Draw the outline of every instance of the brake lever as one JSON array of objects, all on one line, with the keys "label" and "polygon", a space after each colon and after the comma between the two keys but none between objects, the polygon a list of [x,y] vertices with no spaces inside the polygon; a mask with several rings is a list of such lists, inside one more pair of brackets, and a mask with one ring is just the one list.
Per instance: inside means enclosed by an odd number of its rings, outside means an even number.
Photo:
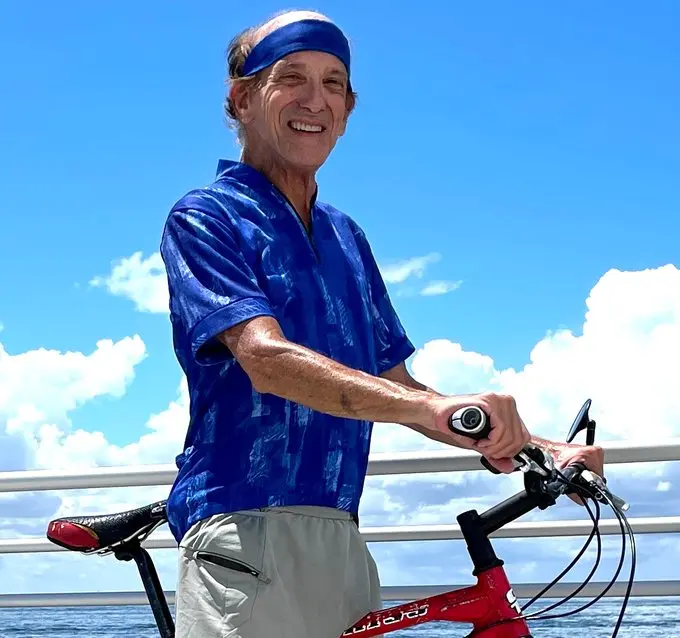
[{"label": "brake lever", "polygon": [[[544,477],[552,476],[555,467],[554,460],[551,455],[545,452],[533,444],[527,444],[512,460],[514,471],[535,472]],[[485,468],[495,474],[502,473],[494,467],[485,457],[481,457],[480,461]]]},{"label": "brake lever", "polygon": [[533,444],[528,444],[518,454],[514,459],[521,459],[525,464],[518,469],[524,472],[528,472],[533,471],[545,477],[552,476],[555,468],[553,456]]},{"label": "brake lever", "polygon": [[581,472],[581,478],[587,482],[590,486],[595,488],[594,493],[598,501],[607,503],[603,495],[607,495],[615,507],[623,511],[627,511],[630,506],[625,500],[613,494],[606,485],[606,481],[601,477],[595,473],[589,470],[585,470]]},{"label": "brake lever", "polygon": [[[450,416],[448,422],[449,429],[457,434],[477,440],[486,438],[492,429],[489,418],[485,412],[477,406],[468,406],[460,409]],[[532,471],[544,477],[552,476],[554,469],[554,462],[551,456],[533,444],[527,444],[512,460],[515,472],[518,469],[526,473]],[[479,460],[486,469],[495,474],[501,474],[483,455]]]}]

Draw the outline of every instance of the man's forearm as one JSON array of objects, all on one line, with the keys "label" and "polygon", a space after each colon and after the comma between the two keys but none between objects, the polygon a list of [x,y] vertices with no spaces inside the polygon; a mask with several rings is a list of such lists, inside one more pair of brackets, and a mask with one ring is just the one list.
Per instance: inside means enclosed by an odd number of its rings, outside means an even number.
[{"label": "man's forearm", "polygon": [[428,401],[432,397],[429,392],[415,388],[411,388],[399,383],[352,369],[305,347],[289,341],[271,340],[248,352],[241,362],[256,389],[261,392],[270,393],[320,411],[337,416],[380,422],[412,422],[427,427],[431,418]]},{"label": "man's forearm", "polygon": [[[445,396],[413,378],[408,372],[404,364],[391,373],[389,373],[385,376],[407,388],[423,391],[436,396]],[[398,423],[411,429],[433,440],[451,445],[452,441],[450,436],[437,430],[433,430],[416,423],[399,421]]]}]

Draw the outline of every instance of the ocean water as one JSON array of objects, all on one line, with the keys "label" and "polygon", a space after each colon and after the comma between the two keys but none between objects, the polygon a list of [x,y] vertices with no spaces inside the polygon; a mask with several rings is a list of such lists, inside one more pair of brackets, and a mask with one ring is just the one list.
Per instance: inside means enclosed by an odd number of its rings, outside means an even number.
[{"label": "ocean water", "polygon": [[[150,608],[139,606],[113,607],[36,608],[28,609],[0,609],[0,638],[70,638],[79,637],[100,638],[159,638]],[[680,638],[680,598],[639,598],[630,600],[623,625],[618,635],[622,638]],[[606,638],[612,635],[622,599],[603,599],[582,613],[559,620],[536,621],[530,625],[534,638]],[[416,628],[393,632],[388,635],[398,638],[463,638],[469,631],[469,626],[450,623],[428,623]],[[548,613],[552,614],[582,606],[588,600],[582,599],[576,602],[572,601]],[[536,611],[554,601],[546,600],[536,602],[529,611]]]}]

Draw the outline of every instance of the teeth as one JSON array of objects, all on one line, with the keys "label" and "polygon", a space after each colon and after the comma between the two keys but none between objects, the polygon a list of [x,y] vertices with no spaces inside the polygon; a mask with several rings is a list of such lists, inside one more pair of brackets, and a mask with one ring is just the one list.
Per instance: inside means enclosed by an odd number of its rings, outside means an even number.
[{"label": "teeth", "polygon": [[302,131],[311,132],[321,132],[323,129],[323,127],[319,125],[313,125],[300,122],[295,122],[295,121],[290,124],[293,129]]}]

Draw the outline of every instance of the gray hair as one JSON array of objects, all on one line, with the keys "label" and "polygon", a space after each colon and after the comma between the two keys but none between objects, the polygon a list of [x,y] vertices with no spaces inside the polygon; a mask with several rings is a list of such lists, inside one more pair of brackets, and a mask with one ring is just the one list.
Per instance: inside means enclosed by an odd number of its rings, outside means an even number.
[{"label": "gray hair", "polygon": [[[248,76],[243,75],[243,68],[247,57],[257,43],[275,29],[295,21],[306,19],[314,19],[332,21],[326,16],[316,11],[290,10],[274,15],[258,25],[247,28],[233,38],[229,44],[227,52],[227,78],[226,83],[227,91],[223,105],[223,109],[226,121],[231,128],[235,129],[239,144],[244,145],[244,131],[229,93],[230,86],[237,82],[251,85],[257,87],[259,80],[259,74]],[[352,105],[356,102],[357,94],[353,90],[350,83],[348,87],[348,93],[352,98]]]}]

